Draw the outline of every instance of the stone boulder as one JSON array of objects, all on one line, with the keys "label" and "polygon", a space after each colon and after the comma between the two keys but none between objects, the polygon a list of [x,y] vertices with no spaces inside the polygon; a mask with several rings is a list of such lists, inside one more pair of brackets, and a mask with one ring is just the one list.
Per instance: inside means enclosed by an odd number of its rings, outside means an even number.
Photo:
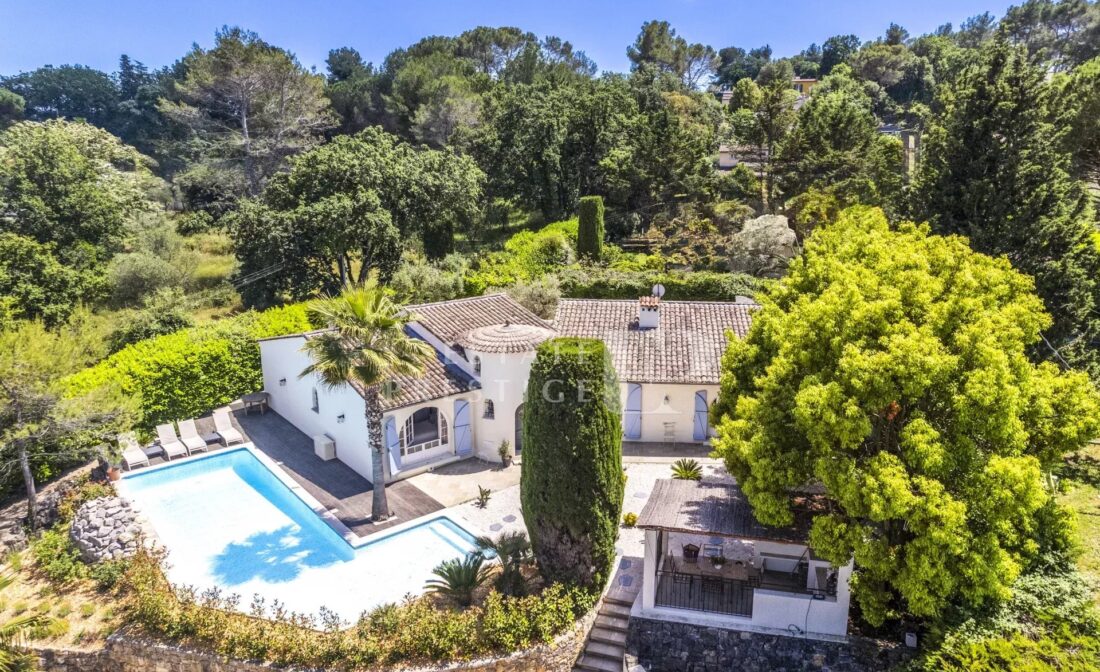
[{"label": "stone boulder", "polygon": [[743,224],[742,229],[731,237],[729,266],[731,271],[747,273],[761,277],[780,277],[784,272],[790,260],[799,253],[799,247],[795,231],[789,225],[788,218],[780,215],[765,215],[747,221]]},{"label": "stone boulder", "polygon": [[141,543],[141,527],[129,502],[118,497],[105,497],[87,502],[80,507],[73,521],[69,536],[85,562],[94,563],[131,557],[139,550]]}]

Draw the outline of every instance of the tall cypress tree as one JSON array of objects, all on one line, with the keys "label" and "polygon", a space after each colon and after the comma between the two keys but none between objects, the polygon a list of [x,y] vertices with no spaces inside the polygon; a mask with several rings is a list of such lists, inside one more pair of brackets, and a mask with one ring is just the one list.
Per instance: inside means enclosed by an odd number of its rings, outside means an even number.
[{"label": "tall cypress tree", "polygon": [[521,503],[534,554],[544,577],[551,582],[564,582],[594,591],[600,590],[610,575],[614,558],[614,548],[622,507],[624,483],[621,461],[621,426],[618,380],[604,343],[594,339],[558,338],[542,343],[532,366],[528,384],[523,423],[523,459],[521,479]]},{"label": "tall cypress tree", "polygon": [[928,131],[916,187],[915,216],[929,220],[936,233],[968,235],[972,247],[983,253],[1006,256],[1016,268],[1032,276],[1053,322],[1036,355],[1088,369],[1094,379],[1100,379],[1100,361],[1096,348],[1100,331],[1098,316],[1100,256],[1094,241],[1093,212],[1083,185],[1069,174],[1070,157],[1059,141],[1063,130],[1051,123],[1047,115],[1049,90],[1042,71],[1028,62],[1026,53],[1000,42],[990,47],[980,63],[961,75],[956,83],[941,93],[942,105]]},{"label": "tall cypress tree", "polygon": [[602,196],[585,196],[580,199],[578,207],[578,253],[583,257],[597,262],[601,259],[604,234],[604,206]]}]

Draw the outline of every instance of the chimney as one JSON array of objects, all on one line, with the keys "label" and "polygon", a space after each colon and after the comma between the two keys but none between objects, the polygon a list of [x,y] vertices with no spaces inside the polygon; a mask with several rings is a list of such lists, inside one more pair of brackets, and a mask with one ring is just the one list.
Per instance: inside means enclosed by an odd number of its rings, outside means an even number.
[{"label": "chimney", "polygon": [[657,296],[644,296],[639,299],[638,325],[639,329],[654,329],[660,326],[659,309],[660,298]]}]

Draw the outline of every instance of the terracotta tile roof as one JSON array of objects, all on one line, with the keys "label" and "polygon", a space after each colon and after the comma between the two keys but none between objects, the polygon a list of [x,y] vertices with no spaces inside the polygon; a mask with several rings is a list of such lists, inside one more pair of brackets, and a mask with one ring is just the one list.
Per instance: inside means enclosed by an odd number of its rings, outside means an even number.
[{"label": "terracotta tile roof", "polygon": [[514,324],[525,324],[546,328],[550,328],[549,324],[504,294],[500,293],[432,303],[409,305],[407,309],[418,317],[417,322],[429,330],[443,342],[452,346],[458,344],[462,335],[473,329],[508,322]]},{"label": "terracotta tile roof", "polygon": [[[387,411],[441,398],[479,388],[480,384],[458,367],[450,364],[437,349],[436,356],[426,364],[424,373],[418,377],[400,376],[393,379],[397,386],[396,396],[383,397],[383,410]],[[358,385],[352,382],[353,387],[362,395],[364,390]]]},{"label": "terracotta tile roof", "polygon": [[518,353],[534,351],[540,343],[555,336],[555,332],[548,328],[523,324],[507,323],[475,328],[460,336],[460,345],[472,350],[484,353]]},{"label": "terracotta tile roof", "polygon": [[659,307],[659,327],[654,329],[638,329],[638,300],[561,299],[553,325],[562,335],[602,339],[609,349],[620,380],[625,382],[658,383],[718,384],[720,359],[727,346],[726,331],[731,330],[739,337],[744,337],[751,323],[751,313],[757,306],[753,304],[717,302],[662,301]]},{"label": "terracotta tile roof", "polygon": [[806,543],[814,513],[808,509],[796,509],[794,525],[783,529],[764,525],[755,518],[752,508],[744,494],[736,484],[686,480],[658,479],[636,523],[637,528],[795,543]]}]

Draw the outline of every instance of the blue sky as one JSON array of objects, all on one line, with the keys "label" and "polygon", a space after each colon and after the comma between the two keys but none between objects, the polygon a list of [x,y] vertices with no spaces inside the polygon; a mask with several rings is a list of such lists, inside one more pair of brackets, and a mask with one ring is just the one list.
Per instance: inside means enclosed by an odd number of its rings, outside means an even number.
[{"label": "blue sky", "polygon": [[626,71],[629,65],[624,52],[645,19],[666,19],[687,39],[720,47],[732,45],[747,47],[770,43],[777,55],[789,55],[837,33],[854,33],[867,40],[880,35],[891,20],[904,26],[914,35],[930,31],[944,22],[961,23],[965,18],[988,10],[999,17],[1011,3],[997,0],[820,1],[748,0],[540,0],[536,2],[497,0],[472,1],[446,0],[330,0],[322,3],[303,0],[194,0],[190,2],[159,0],[0,0],[0,74],[10,74],[48,64],[80,63],[113,72],[121,52],[152,66],[167,65],[183,55],[193,44],[211,45],[215,29],[224,24],[239,25],[258,32],[265,40],[294,52],[304,64],[323,70],[328,49],[352,45],[368,60],[379,63],[388,52],[430,34],[454,35],[477,25],[514,25],[542,36],[556,33],[592,57],[602,70]]}]

